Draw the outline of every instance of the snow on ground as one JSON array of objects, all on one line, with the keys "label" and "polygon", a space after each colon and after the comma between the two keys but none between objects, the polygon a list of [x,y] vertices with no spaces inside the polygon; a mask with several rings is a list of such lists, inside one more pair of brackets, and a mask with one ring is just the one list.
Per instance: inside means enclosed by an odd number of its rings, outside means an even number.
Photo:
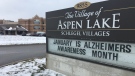
[{"label": "snow on ground", "polygon": [[45,68],[46,59],[44,58],[38,59],[40,58],[37,58],[35,59],[24,61],[14,64],[3,67],[0,68],[0,76],[66,76],[64,75],[59,73],[52,70],[46,69]]},{"label": "snow on ground", "polygon": [[[0,68],[0,76],[66,76],[64,75],[59,73],[52,70],[46,69],[45,68],[46,59],[44,58],[40,59],[36,59],[24,61],[14,64],[5,66]],[[28,44],[35,44],[46,43],[46,37],[41,37],[27,36],[11,35],[0,35],[0,45],[13,45]]]},{"label": "snow on ground", "polygon": [[42,43],[46,43],[46,37],[42,37],[30,36],[25,36],[13,35],[15,36],[9,35],[0,35],[0,45],[13,45],[26,44],[33,44]]}]

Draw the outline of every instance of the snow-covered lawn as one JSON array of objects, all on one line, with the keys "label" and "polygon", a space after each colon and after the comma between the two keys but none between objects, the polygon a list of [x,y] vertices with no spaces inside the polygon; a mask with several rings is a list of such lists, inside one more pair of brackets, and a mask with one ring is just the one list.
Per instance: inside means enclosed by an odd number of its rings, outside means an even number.
[{"label": "snow-covered lawn", "polygon": [[26,44],[37,44],[38,42],[38,44],[42,43],[46,43],[46,37],[38,37],[34,36],[36,37],[32,36],[26,36],[12,35],[0,35],[0,45],[13,45]]},{"label": "snow-covered lawn", "polygon": [[[0,68],[0,76],[66,76],[64,75],[63,75],[59,73],[52,70],[47,69],[45,68],[46,64],[46,60],[45,58],[41,58],[41,59],[36,58],[36,59],[29,60],[20,62],[13,64],[5,66]],[[29,44],[37,44],[46,43],[46,37],[41,37],[31,36],[27,36],[11,35],[0,35],[0,45],[14,45]]]},{"label": "snow-covered lawn", "polygon": [[25,61],[19,62],[15,64],[10,65],[3,67],[0,68],[0,76],[66,76],[64,75],[59,73],[52,70],[46,69],[45,68],[46,59],[45,58],[41,58],[39,59],[38,58],[34,59]]},{"label": "snow-covered lawn", "polygon": [[[24,61],[10,65],[5,66],[0,68],[0,76],[66,76],[59,73],[52,70],[46,69],[45,68],[46,59],[44,58],[40,59],[36,59]],[[46,43],[46,37],[41,37],[27,36],[23,36],[15,35],[17,36],[13,35],[15,36],[11,35],[0,35],[0,45],[13,45],[28,44],[37,44]]]}]

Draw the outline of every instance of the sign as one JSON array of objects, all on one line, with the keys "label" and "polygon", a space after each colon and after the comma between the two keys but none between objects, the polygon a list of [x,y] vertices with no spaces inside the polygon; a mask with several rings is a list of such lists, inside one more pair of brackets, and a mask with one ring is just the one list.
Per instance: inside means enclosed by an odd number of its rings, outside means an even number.
[{"label": "sign", "polygon": [[108,42],[97,41],[81,40],[65,39],[49,38],[48,41],[48,45],[51,45],[47,47],[49,52],[61,55],[63,55],[76,58],[88,60],[111,65],[119,66],[124,67],[122,66],[135,69],[135,44],[124,43]]},{"label": "sign", "polygon": [[135,37],[135,0],[109,0],[111,1],[106,1],[92,4],[88,2],[81,2],[75,5],[74,7],[65,9],[48,12],[46,14],[46,25],[47,47],[47,52],[59,55],[66,56],[70,57],[84,60],[93,61],[100,63],[127,68],[135,69],[134,65],[135,65]]},{"label": "sign", "polygon": [[47,19],[46,20],[47,28],[46,32],[48,37],[72,39],[80,39],[100,41],[122,42],[135,43],[135,34],[134,36],[135,28],[135,1],[133,0],[110,0],[112,1],[107,1],[98,3],[94,3],[92,4],[88,7],[84,9],[79,10],[74,8],[75,7],[56,11],[48,12],[46,14]]}]

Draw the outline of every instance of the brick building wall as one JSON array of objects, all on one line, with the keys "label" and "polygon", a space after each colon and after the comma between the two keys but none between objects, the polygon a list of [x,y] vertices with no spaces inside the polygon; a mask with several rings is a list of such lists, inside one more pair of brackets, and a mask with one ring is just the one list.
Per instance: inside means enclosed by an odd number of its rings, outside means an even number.
[{"label": "brick building wall", "polygon": [[37,15],[36,14],[33,18],[29,19],[18,19],[18,24],[19,24],[26,28],[27,30],[28,28],[28,31],[32,33],[33,32],[46,32],[46,27],[45,18],[40,17]]},{"label": "brick building wall", "polygon": [[3,24],[3,20],[0,20],[0,24]]}]

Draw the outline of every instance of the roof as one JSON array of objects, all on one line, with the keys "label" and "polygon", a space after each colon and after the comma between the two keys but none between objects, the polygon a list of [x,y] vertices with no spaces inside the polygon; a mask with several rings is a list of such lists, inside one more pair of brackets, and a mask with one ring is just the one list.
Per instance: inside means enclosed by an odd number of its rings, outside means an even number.
[{"label": "roof", "polygon": [[10,30],[14,31],[12,30],[23,31],[29,31],[23,27],[21,26],[23,25],[13,24],[0,24],[0,30]]}]

